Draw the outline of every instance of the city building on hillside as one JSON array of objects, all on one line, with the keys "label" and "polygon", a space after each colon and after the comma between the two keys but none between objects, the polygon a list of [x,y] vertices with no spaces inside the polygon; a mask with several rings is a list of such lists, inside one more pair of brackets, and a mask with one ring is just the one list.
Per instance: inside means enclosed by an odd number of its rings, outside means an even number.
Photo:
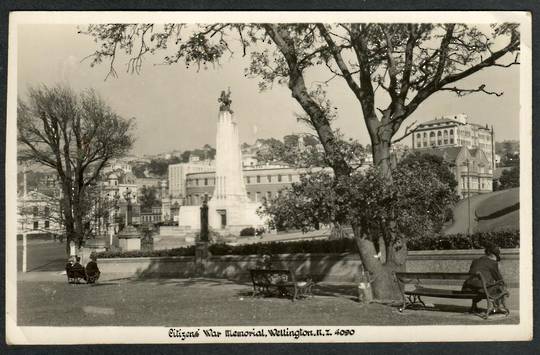
[{"label": "city building on hillside", "polygon": [[140,223],[143,224],[156,224],[162,221],[162,210],[161,205],[157,204],[157,205],[153,206],[150,208],[141,208],[140,211]]},{"label": "city building on hillside", "polygon": [[[247,197],[253,202],[261,202],[265,199],[273,197],[280,193],[284,189],[288,187],[294,182],[298,182],[301,175],[307,173],[307,170],[303,169],[267,167],[261,167],[257,168],[251,168],[243,169],[243,177],[246,188]],[[200,205],[205,197],[211,198],[215,188],[215,171],[210,172],[192,173],[186,175],[186,205]]]},{"label": "city building on hillside", "polygon": [[132,171],[132,167],[130,161],[126,158],[120,158],[116,159],[112,159],[103,169],[103,173],[107,174],[107,173],[120,170],[124,172],[125,173],[131,173]]},{"label": "city building on hillside", "polygon": [[31,191],[19,195],[17,202],[17,234],[43,234],[47,233],[56,234],[62,234],[63,230],[60,221],[61,217],[60,202],[58,198],[36,191]]},{"label": "city building on hillside", "polygon": [[442,157],[448,164],[458,183],[456,190],[457,194],[462,198],[473,195],[492,192],[493,188],[492,184],[493,174],[492,170],[490,166],[490,161],[484,152],[480,149],[471,149],[461,146],[445,147],[424,148],[415,150],[423,153],[435,155]]},{"label": "city building on hillside", "polygon": [[186,187],[185,185],[186,175],[190,173],[214,171],[215,167],[208,160],[203,162],[197,162],[173,164],[169,165],[168,170],[169,193],[172,203],[177,202],[181,204],[186,195]]},{"label": "city building on hillside", "polygon": [[140,207],[137,201],[138,192],[137,179],[131,172],[123,172],[122,169],[108,173],[101,186],[103,196],[109,200],[116,200],[115,208],[116,212],[109,214],[114,221],[115,216],[123,219],[127,212],[127,205],[126,196],[128,196],[132,205],[132,222],[135,226],[140,223]]},{"label": "city building on hillside", "polygon": [[468,116],[464,114],[445,116],[428,121],[418,125],[414,130],[412,134],[412,145],[413,149],[436,147],[457,147],[462,146],[471,149],[477,148],[482,150],[489,161],[490,167],[495,166],[494,147],[494,133],[492,128],[469,122]]}]

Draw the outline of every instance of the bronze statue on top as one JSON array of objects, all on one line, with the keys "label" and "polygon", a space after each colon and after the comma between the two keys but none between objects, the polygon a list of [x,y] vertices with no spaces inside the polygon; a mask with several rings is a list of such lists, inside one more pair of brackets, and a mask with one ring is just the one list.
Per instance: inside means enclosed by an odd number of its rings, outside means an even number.
[{"label": "bronze statue on top", "polygon": [[220,107],[220,111],[229,112],[232,114],[233,112],[230,107],[232,102],[230,98],[231,92],[229,87],[227,92],[224,90],[221,91],[221,95],[218,99],[218,102],[221,103]]}]

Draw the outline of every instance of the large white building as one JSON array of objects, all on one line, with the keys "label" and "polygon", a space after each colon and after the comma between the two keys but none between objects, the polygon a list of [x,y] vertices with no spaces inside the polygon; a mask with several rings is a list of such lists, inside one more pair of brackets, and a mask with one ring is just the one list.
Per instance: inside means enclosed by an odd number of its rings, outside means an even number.
[{"label": "large white building", "polygon": [[179,204],[186,196],[186,175],[192,173],[206,172],[215,170],[215,166],[208,161],[194,161],[187,163],[182,163],[169,165],[168,171],[169,194],[172,201],[180,201]]},{"label": "large white building", "polygon": [[470,122],[468,116],[464,114],[453,115],[445,116],[428,121],[417,126],[412,135],[412,145],[413,149],[440,147],[462,146],[471,149],[481,149],[485,154],[489,161],[491,169],[495,164],[494,137],[493,129],[485,126]]}]

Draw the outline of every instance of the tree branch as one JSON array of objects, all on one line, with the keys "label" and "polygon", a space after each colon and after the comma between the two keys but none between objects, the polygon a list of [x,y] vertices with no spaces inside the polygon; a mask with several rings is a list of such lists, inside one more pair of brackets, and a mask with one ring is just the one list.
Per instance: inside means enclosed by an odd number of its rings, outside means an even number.
[{"label": "tree branch", "polygon": [[418,122],[416,121],[413,122],[405,128],[405,130],[404,135],[392,141],[391,143],[394,144],[402,140],[411,134],[414,133],[414,130],[409,130]]},{"label": "tree branch", "polygon": [[474,93],[481,92],[490,95],[494,95],[498,97],[502,96],[504,92],[497,92],[485,90],[485,84],[481,84],[478,88],[474,89],[463,89],[455,87],[447,87],[439,89],[441,91],[449,91],[454,92],[460,97],[466,96],[466,95]]}]

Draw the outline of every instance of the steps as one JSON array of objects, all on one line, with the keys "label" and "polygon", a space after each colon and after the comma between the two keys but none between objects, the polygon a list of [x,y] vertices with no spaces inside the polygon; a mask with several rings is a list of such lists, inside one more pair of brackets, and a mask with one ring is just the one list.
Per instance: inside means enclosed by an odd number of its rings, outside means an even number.
[{"label": "steps", "polygon": [[195,244],[195,239],[198,232],[199,231],[191,229],[189,226],[178,226],[174,227],[161,227],[158,235],[154,236],[154,250],[172,249],[177,248],[189,246]]}]

